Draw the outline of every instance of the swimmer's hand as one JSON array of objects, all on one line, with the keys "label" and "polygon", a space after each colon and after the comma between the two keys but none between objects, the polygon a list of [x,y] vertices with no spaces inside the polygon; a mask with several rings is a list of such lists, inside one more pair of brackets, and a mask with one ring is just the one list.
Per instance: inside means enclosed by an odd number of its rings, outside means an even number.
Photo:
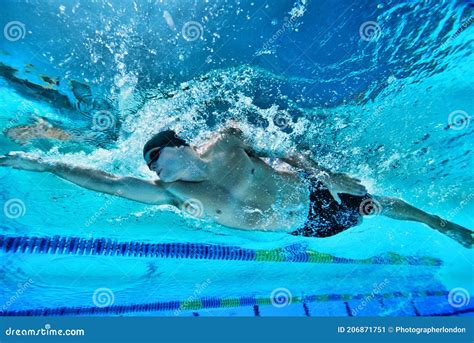
[{"label": "swimmer's hand", "polygon": [[243,139],[243,131],[241,127],[241,124],[237,121],[232,119],[225,121],[224,127],[220,132],[221,134],[228,135],[233,135]]},{"label": "swimmer's hand", "polygon": [[321,172],[314,176],[312,176],[322,182],[329,191],[331,195],[338,204],[341,204],[341,200],[338,193],[344,193],[359,196],[363,196],[367,193],[367,189],[361,184],[361,180],[352,177],[346,174],[342,173],[333,173],[325,171],[326,172]]},{"label": "swimmer's hand", "polygon": [[5,166],[10,167],[16,169],[32,171],[41,172],[48,171],[51,165],[40,158],[32,156],[26,153],[22,152],[11,152],[6,155],[0,155],[0,166]]}]

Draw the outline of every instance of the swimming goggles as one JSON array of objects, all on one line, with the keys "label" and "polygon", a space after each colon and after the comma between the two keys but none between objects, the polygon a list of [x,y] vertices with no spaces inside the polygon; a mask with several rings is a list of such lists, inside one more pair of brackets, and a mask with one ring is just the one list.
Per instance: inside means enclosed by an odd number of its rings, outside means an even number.
[{"label": "swimming goggles", "polygon": [[150,170],[151,170],[151,165],[159,158],[161,151],[162,148],[161,147],[157,147],[152,149],[146,154],[145,159],[147,161],[147,165]]}]

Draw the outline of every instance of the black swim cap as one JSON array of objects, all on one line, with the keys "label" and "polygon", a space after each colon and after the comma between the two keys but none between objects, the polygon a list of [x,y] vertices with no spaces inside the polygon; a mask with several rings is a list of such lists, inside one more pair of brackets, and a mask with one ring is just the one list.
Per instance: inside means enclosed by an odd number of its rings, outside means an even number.
[{"label": "black swim cap", "polygon": [[150,152],[153,150],[161,149],[165,147],[169,147],[190,146],[187,142],[176,135],[176,133],[172,130],[167,130],[159,133],[153,136],[145,145],[143,149],[143,156],[146,162],[150,164]]}]

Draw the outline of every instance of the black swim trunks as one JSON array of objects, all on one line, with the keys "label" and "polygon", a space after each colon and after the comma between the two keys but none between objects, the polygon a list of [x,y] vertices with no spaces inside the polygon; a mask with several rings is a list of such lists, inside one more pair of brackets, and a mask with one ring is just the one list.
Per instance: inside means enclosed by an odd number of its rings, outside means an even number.
[{"label": "black swim trunks", "polygon": [[359,224],[362,222],[362,216],[370,214],[371,208],[373,209],[372,198],[370,194],[362,196],[356,196],[348,194],[339,194],[341,201],[340,205],[334,200],[329,191],[320,181],[312,182],[310,187],[310,208],[307,220],[303,227],[293,232],[292,235],[300,235],[308,237],[327,237],[332,236]]}]

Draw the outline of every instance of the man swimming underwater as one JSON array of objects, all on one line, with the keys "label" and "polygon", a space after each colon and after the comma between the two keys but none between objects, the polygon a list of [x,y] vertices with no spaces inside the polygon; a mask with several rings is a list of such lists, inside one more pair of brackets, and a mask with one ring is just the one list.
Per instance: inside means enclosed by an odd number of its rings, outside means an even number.
[{"label": "man swimming underwater", "polygon": [[420,222],[450,237],[466,247],[472,248],[472,231],[416,208],[398,198],[370,195],[359,180],[340,173],[335,173],[323,168],[303,153],[279,158],[293,168],[295,172],[276,170],[261,159],[265,157],[278,158],[265,151],[256,151],[245,143],[242,132],[235,128],[227,128],[206,145],[205,151],[201,154],[170,130],[159,132],[144,145],[143,155],[148,168],[159,176],[159,180],[145,180],[132,177],[117,176],[100,171],[61,163],[50,163],[17,151],[0,157],[0,166],[9,166],[13,168],[39,172],[49,172],[85,188],[149,204],[171,205],[199,217],[205,217],[225,226],[238,229],[282,232],[312,237],[329,237],[360,224],[364,215],[379,214],[395,219]]}]

